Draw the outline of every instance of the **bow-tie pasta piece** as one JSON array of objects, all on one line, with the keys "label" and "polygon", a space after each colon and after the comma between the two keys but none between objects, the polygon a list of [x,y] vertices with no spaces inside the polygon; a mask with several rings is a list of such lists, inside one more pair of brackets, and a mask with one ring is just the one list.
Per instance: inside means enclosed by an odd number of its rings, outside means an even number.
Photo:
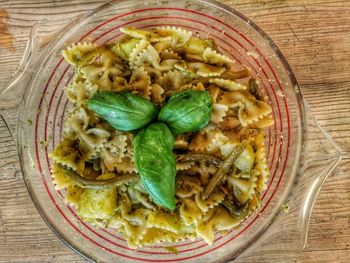
[{"label": "bow-tie pasta piece", "polygon": [[233,108],[238,107],[238,113],[237,115],[240,121],[242,126],[245,127],[253,123],[258,121],[272,112],[272,108],[269,104],[265,102],[260,100],[256,100],[254,96],[242,92],[236,91],[231,92],[227,92],[222,98],[221,103],[228,106],[228,107]]},{"label": "bow-tie pasta piece", "polygon": [[162,36],[156,33],[150,31],[139,29],[132,27],[123,27],[125,28],[120,28],[120,31],[134,38],[138,38],[142,39],[147,40],[150,42],[171,41],[171,36]]},{"label": "bow-tie pasta piece", "polygon": [[190,39],[192,35],[192,32],[184,29],[171,26],[168,26],[164,27],[158,27],[156,30],[159,35],[166,37],[170,37],[171,46],[176,48],[177,47],[181,47],[185,45]]},{"label": "bow-tie pasta piece", "polygon": [[76,67],[80,67],[92,63],[99,55],[99,48],[97,44],[82,42],[84,43],[78,43],[68,47],[64,50],[63,50],[62,54],[66,61],[72,65]]}]

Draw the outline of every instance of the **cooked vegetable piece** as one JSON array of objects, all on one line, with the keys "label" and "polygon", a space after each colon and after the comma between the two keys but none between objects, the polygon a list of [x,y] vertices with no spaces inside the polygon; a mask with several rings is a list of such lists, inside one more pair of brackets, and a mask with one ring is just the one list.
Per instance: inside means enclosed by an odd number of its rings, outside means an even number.
[{"label": "cooked vegetable piece", "polygon": [[189,90],[174,93],[170,98],[168,102],[161,110],[158,117],[159,120],[167,124],[171,131],[175,134],[179,134],[189,132],[194,132],[199,130],[207,126],[210,121],[211,117],[212,105],[211,96],[209,92],[205,91]]},{"label": "cooked vegetable piece", "polygon": [[116,187],[101,190],[91,189],[84,189],[79,201],[77,211],[79,216],[84,219],[88,221],[103,220],[109,219],[114,213],[117,207],[117,202]]},{"label": "cooked vegetable piece", "polygon": [[129,131],[141,128],[148,124],[157,114],[157,108],[149,101],[139,96],[134,95],[129,92],[118,92],[103,91],[95,93],[89,100],[87,104],[89,109],[93,111],[105,120],[116,129],[124,131]]},{"label": "cooked vegetable piece", "polygon": [[233,165],[235,160],[238,158],[245,148],[247,144],[245,141],[235,146],[230,155],[226,158],[218,169],[216,173],[211,178],[204,192],[203,196],[204,198],[208,198],[222,178],[223,178],[232,166]]},{"label": "cooked vegetable piece", "polygon": [[134,140],[134,160],[142,182],[145,188],[155,202],[160,205],[171,210],[175,210],[175,187],[176,165],[175,157],[172,151],[174,143],[174,138],[167,126],[162,123],[156,123],[150,125],[139,133]]},{"label": "cooked vegetable piece", "polygon": [[64,169],[66,171],[65,175],[69,176],[70,180],[71,179],[79,186],[86,189],[99,189],[99,190],[118,186],[124,184],[128,183],[135,182],[138,180],[138,176],[135,174],[120,174],[111,179],[105,180],[88,179],[81,176],[78,173],[71,169],[63,165],[59,164],[58,165],[59,167]]},{"label": "cooked vegetable piece", "polygon": [[117,54],[122,58],[127,61],[129,60],[129,56],[132,51],[140,41],[140,39],[132,38],[128,36],[125,37],[114,45],[111,49],[111,50]]},{"label": "cooked vegetable piece", "polygon": [[234,163],[236,167],[242,171],[250,171],[254,165],[255,155],[253,148],[250,144],[248,144],[241,154],[236,160]]},{"label": "cooked vegetable piece", "polygon": [[249,208],[248,210],[249,204],[249,202],[247,202],[242,206],[240,206],[236,204],[232,201],[224,200],[222,203],[222,204],[228,211],[232,217],[239,219],[244,219],[249,213]]},{"label": "cooked vegetable piece", "polygon": [[202,161],[206,161],[217,166],[219,166],[222,162],[222,160],[212,155],[207,154],[193,153],[189,153],[187,154],[179,154],[176,156],[176,160],[179,162],[185,162]]}]

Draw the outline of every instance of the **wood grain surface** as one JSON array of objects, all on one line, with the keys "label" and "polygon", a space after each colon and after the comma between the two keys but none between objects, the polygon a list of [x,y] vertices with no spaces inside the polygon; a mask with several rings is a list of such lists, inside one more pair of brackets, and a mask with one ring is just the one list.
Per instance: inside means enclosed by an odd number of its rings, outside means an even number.
[{"label": "wood grain surface", "polygon": [[[302,93],[308,102],[314,115],[327,132],[341,145],[345,158],[325,183],[320,193],[311,218],[308,243],[305,250],[293,258],[291,262],[350,262],[350,90],[350,1],[324,0],[301,1],[291,0],[269,1],[241,1],[225,0],[221,2],[239,11],[254,21],[275,41],[291,65],[299,82]],[[0,121],[0,262],[86,262],[82,258],[67,247],[48,227],[40,217],[29,196],[21,174],[15,146],[3,121]],[[18,65],[32,24],[38,20],[47,19],[48,26],[43,30],[48,40],[54,33],[77,15],[100,5],[102,1],[1,0],[0,8],[0,86],[5,84]],[[264,258],[255,258],[248,262],[264,262]],[[277,258],[272,262],[287,262],[283,259]]]}]

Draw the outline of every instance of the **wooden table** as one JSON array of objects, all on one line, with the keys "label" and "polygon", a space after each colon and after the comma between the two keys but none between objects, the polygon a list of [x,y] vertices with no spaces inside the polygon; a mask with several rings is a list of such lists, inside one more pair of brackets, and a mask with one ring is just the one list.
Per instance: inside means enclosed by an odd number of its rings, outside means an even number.
[{"label": "wooden table", "polygon": [[[302,93],[310,105],[312,111],[319,122],[342,147],[345,157],[333,174],[329,177],[321,191],[313,211],[310,224],[308,244],[304,252],[292,259],[293,262],[350,262],[350,160],[347,151],[350,147],[350,1],[330,0],[295,1],[291,0],[269,1],[239,1],[227,0],[222,2],[241,12],[250,18],[269,34],[282,51],[291,65],[300,84]],[[47,226],[40,217],[31,200],[23,181],[14,144],[2,121],[0,121],[0,262],[85,262],[82,258],[69,249]],[[31,25],[35,20],[48,19],[49,26],[46,30],[48,36],[57,29],[63,26],[72,17],[100,5],[102,1],[47,1],[1,0],[0,7],[0,85],[4,85],[19,63]],[[14,41],[11,46],[12,36]]]}]

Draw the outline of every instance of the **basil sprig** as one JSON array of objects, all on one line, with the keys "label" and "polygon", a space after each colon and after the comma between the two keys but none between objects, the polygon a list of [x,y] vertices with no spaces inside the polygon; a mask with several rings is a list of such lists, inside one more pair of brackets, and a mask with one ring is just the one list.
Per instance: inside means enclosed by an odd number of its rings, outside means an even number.
[{"label": "basil sprig", "polygon": [[[187,90],[173,94],[166,105],[162,108],[158,116],[159,121],[164,123],[154,123],[145,128],[137,134],[134,140],[134,160],[142,182],[145,188],[156,204],[171,210],[175,210],[175,191],[176,161],[173,152],[174,139],[173,134],[175,135],[187,132],[195,132],[205,127],[209,122],[211,117],[212,105],[211,97],[208,91],[204,91]],[[87,104],[89,109],[93,111],[116,129],[126,131],[136,130],[144,127],[150,123],[157,115],[157,109],[150,101],[129,92],[118,92],[102,91],[96,93],[89,99]]]}]

